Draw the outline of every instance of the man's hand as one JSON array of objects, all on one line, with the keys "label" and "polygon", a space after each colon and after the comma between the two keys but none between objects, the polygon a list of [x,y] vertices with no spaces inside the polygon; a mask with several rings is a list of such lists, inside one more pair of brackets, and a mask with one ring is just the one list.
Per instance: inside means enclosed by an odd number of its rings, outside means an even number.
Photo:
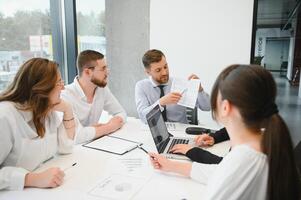
[{"label": "man's hand", "polygon": [[108,124],[111,128],[112,132],[117,130],[122,127],[123,123],[123,119],[119,116],[116,116],[112,118],[108,123]]},{"label": "man's hand", "polygon": [[[191,74],[188,78],[188,80],[194,79],[198,79],[200,78],[196,75],[195,74]],[[200,82],[199,88],[199,92],[202,92],[203,90],[203,88]]]},{"label": "man's hand", "polygon": [[177,104],[180,99],[181,99],[182,95],[180,93],[176,92],[172,92],[160,98],[159,102],[161,106],[163,106],[171,104]]},{"label": "man's hand", "polygon": [[116,116],[112,118],[111,118],[109,122],[105,124],[95,124],[90,126],[92,126],[96,129],[96,133],[95,138],[101,137],[105,135],[107,135],[111,133],[116,131],[117,130],[122,127],[123,123],[124,123],[122,118],[120,116]]}]

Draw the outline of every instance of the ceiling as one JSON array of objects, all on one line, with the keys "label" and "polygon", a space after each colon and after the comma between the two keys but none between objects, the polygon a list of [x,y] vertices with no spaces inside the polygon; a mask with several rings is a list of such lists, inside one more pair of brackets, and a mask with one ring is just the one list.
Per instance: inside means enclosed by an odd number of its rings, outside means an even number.
[{"label": "ceiling", "polygon": [[300,0],[258,0],[258,8],[257,13],[258,11],[257,18],[257,26],[263,28],[276,27],[280,27],[282,28],[287,22],[289,18],[290,13],[293,11],[299,1],[300,4]]}]

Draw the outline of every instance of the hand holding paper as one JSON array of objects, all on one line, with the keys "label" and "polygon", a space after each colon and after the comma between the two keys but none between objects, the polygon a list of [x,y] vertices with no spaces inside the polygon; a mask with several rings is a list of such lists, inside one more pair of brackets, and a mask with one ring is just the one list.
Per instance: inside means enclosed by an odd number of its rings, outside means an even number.
[{"label": "hand holding paper", "polygon": [[[197,75],[193,74],[191,74],[188,78],[188,80],[196,79],[200,79],[199,78]],[[203,91],[203,87],[201,86],[201,82],[199,85],[199,92],[202,92]]]},{"label": "hand holding paper", "polygon": [[178,103],[182,96],[179,92],[172,92],[167,94],[161,98],[160,98],[159,102],[160,100],[160,105],[163,106],[172,104],[176,104]]},{"label": "hand holding paper", "polygon": [[[187,80],[176,78],[174,78],[172,84],[171,88],[171,92],[177,92],[181,94],[182,95],[181,99],[176,103],[179,105],[181,105],[186,107],[193,108],[195,107],[199,89],[200,84],[200,80],[198,79],[193,79]],[[195,77],[195,76],[196,75],[192,76]]]}]

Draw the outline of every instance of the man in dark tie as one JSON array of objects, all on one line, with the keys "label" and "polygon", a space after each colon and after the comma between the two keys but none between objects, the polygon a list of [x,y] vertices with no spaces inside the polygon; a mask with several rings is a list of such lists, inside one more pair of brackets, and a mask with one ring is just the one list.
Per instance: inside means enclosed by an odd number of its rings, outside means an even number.
[{"label": "man in dark tie", "polygon": [[[146,114],[155,106],[159,104],[164,120],[170,122],[175,122],[188,123],[186,115],[186,108],[180,105],[176,105],[183,95],[177,92],[170,92],[173,78],[169,78],[169,68],[164,54],[160,50],[152,49],[145,53],[142,59],[143,64],[145,68],[145,72],[149,75],[149,78],[136,82],[135,91],[135,98],[138,114],[141,120],[146,124]],[[178,144],[171,150],[177,153],[182,153],[194,161],[205,163],[219,163],[223,157],[219,157],[199,148],[183,144]],[[224,127],[213,135],[203,134],[196,137],[195,140],[196,146],[210,146],[216,143],[230,139]],[[211,106],[210,105],[209,95],[204,90],[200,83],[196,106],[204,111],[209,111]],[[196,75],[192,74],[187,79],[199,79]]]},{"label": "man in dark tie", "polygon": [[[163,116],[164,120],[170,122],[175,122],[188,123],[186,115],[186,108],[183,106],[177,104],[180,99],[181,99],[182,95],[177,92],[170,92],[171,87],[173,78],[169,78],[169,68],[164,54],[159,50],[154,49],[146,52],[142,59],[143,64],[145,68],[145,72],[149,75],[148,79],[141,80],[136,83],[135,92],[135,97],[138,114],[141,120],[146,124],[146,115],[155,105],[159,105]],[[210,111],[210,104],[209,95],[205,92],[203,88],[200,83],[199,91],[197,99],[196,106],[197,107],[204,111]],[[188,77],[188,79],[199,79],[196,75],[193,74]]]}]

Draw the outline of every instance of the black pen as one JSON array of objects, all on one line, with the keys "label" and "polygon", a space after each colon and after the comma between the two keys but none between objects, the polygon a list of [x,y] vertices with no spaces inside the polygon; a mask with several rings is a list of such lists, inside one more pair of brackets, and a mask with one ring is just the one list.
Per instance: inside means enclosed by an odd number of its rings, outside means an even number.
[{"label": "black pen", "polygon": [[63,171],[65,171],[76,165],[77,163],[76,162],[74,163],[70,166],[65,168]]},{"label": "black pen", "polygon": [[145,150],[142,146],[138,146],[138,148],[145,152],[147,154],[149,154],[149,152]]},{"label": "black pen", "polygon": [[142,147],[143,146],[139,146],[137,147],[143,151],[153,159],[154,159],[154,157],[149,155],[149,152]]}]

